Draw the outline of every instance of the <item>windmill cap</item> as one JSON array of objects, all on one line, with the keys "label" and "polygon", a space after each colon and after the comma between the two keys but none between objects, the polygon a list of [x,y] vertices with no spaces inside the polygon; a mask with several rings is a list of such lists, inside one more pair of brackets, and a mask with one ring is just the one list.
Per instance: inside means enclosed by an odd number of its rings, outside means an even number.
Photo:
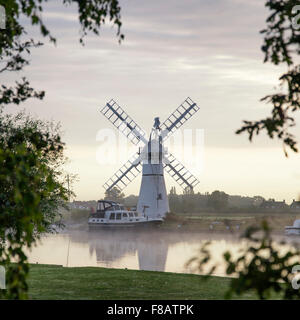
[{"label": "windmill cap", "polygon": [[159,117],[155,117],[154,120],[154,128],[159,129],[160,129],[160,121]]}]

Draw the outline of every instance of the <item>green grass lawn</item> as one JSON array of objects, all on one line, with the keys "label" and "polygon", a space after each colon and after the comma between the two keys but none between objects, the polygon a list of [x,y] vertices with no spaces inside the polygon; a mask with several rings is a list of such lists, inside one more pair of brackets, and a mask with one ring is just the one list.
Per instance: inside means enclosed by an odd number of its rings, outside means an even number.
[{"label": "green grass lawn", "polygon": [[[31,299],[114,299],[168,299],[172,300],[179,299],[223,299],[229,284],[230,279],[219,277],[211,277],[205,281],[202,276],[189,274],[181,274],[162,272],[143,271],[118,269],[112,269],[96,267],[81,267],[67,268],[59,266],[49,265],[31,265],[29,281],[29,295]],[[256,299],[255,294],[248,294],[238,298],[242,299]]]}]

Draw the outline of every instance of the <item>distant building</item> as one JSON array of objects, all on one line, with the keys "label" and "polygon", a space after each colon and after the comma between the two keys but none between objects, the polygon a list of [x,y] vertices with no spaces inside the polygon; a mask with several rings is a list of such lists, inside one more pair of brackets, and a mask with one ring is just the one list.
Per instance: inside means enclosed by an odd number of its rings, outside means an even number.
[{"label": "distant building", "polygon": [[300,201],[297,201],[293,200],[292,204],[290,206],[290,210],[293,212],[300,212]]},{"label": "distant building", "polygon": [[90,207],[89,207],[87,202],[81,201],[72,201],[74,202],[70,203],[69,207],[73,209],[88,210],[90,210]]},{"label": "distant building", "polygon": [[274,199],[270,199],[266,201],[265,202],[264,200],[260,206],[261,209],[268,211],[280,211],[288,209],[288,205],[286,204],[285,200],[281,201],[275,201]]}]

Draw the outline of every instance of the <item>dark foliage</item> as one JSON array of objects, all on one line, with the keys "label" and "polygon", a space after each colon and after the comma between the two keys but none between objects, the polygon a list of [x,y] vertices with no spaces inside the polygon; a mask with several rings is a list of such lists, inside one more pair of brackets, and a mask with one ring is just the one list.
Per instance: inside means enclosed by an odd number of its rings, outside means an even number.
[{"label": "dark foliage", "polygon": [[[249,291],[255,291],[260,299],[266,299],[270,297],[272,292],[276,292],[284,299],[300,299],[300,291],[293,288],[291,282],[294,275],[292,272],[294,266],[299,265],[300,252],[295,249],[287,250],[283,253],[273,241],[270,234],[270,229],[265,221],[260,228],[253,227],[247,230],[243,237],[248,241],[248,245],[246,249],[241,251],[238,258],[233,258],[229,251],[224,253],[224,258],[227,265],[226,274],[232,276],[238,276],[233,278],[232,277],[230,289],[225,297],[230,298],[233,293],[240,295]],[[257,235],[258,231],[262,232],[262,236]],[[286,244],[283,241],[280,245]]]},{"label": "dark foliage", "polygon": [[[1,290],[0,295],[6,298],[17,299],[27,298],[27,279],[29,268],[26,254],[24,252],[25,247],[31,247],[42,232],[53,231],[52,225],[57,217],[59,207],[69,198],[70,194],[65,187],[64,175],[61,169],[64,160],[63,153],[64,145],[61,141],[58,130],[53,125],[29,118],[23,113],[13,116],[4,116],[3,108],[8,106],[21,104],[31,98],[43,99],[45,92],[36,90],[30,86],[29,81],[24,77],[15,82],[14,86],[0,83],[0,249],[0,264],[6,267],[6,276],[7,290]],[[52,35],[42,19],[43,6],[48,0],[0,0],[0,5],[5,8],[6,16],[6,29],[0,31],[0,75],[9,72],[20,72],[29,64],[29,57],[32,49],[43,45],[33,39],[26,39],[28,34],[20,22],[24,16],[30,20],[31,24],[39,27],[41,35],[48,38],[51,42],[56,43],[56,39]],[[73,0],[62,0],[63,5],[77,4],[78,8],[78,14],[81,31],[80,41],[83,45],[83,39],[89,31],[98,35],[101,27],[108,18],[117,28],[117,35],[120,43],[124,36],[121,32],[120,7],[117,0],[93,0],[89,1]]]},{"label": "dark foliage", "polygon": [[267,20],[267,28],[261,31],[264,36],[264,42],[262,49],[265,55],[264,63],[269,61],[275,65],[286,64],[288,69],[287,72],[280,77],[280,84],[279,88],[280,92],[263,97],[261,100],[272,105],[271,115],[264,119],[256,121],[244,121],[244,125],[235,133],[239,134],[247,131],[250,141],[252,141],[254,134],[258,135],[260,132],[265,131],[271,139],[275,137],[282,140],[285,154],[287,157],[288,153],[285,147],[289,147],[294,152],[298,152],[297,142],[293,134],[290,133],[289,129],[295,126],[295,121],[293,113],[300,110],[300,65],[294,64],[298,61],[297,57],[300,53],[300,30],[293,29],[293,23],[294,15],[292,12],[293,7],[300,4],[298,0],[267,0],[266,5],[271,12]]}]

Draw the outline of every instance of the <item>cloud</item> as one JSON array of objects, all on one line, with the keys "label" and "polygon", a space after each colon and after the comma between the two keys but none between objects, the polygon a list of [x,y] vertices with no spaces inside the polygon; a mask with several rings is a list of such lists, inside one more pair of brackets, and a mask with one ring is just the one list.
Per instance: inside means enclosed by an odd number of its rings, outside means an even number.
[{"label": "cloud", "polygon": [[[43,47],[32,52],[31,65],[26,69],[25,73],[36,88],[47,90],[44,102],[32,100],[25,104],[27,110],[41,118],[54,119],[62,123],[71,160],[76,164],[72,167],[81,172],[81,181],[77,189],[79,197],[86,197],[89,191],[87,179],[95,179],[94,186],[104,179],[103,170],[91,163],[92,149],[97,150],[96,134],[100,128],[110,128],[110,124],[100,114],[99,109],[112,97],[145,129],[151,129],[154,116],[160,116],[162,120],[168,117],[188,95],[200,105],[200,110],[185,126],[192,128],[205,128],[205,145],[218,151],[213,154],[221,159],[226,149],[230,150],[249,147],[246,136],[237,136],[233,133],[241,124],[242,119],[258,119],[269,113],[269,107],[258,100],[262,97],[272,92],[279,76],[283,70],[268,64],[263,64],[263,55],[260,49],[262,38],[258,31],[264,27],[267,13],[261,0],[244,1],[240,0],[172,0],[158,1],[122,0],[122,31],[125,35],[125,41],[119,46],[115,28],[108,20],[101,30],[100,37],[88,35],[84,48],[79,43],[79,35],[80,27],[77,15],[76,6],[64,7],[60,1],[52,1],[46,4],[43,16],[47,25],[58,41],[58,46],[54,46],[43,39],[45,43]],[[267,149],[279,145],[263,136],[255,142],[257,147]],[[243,153],[236,152],[235,168],[243,166]],[[30,26],[24,19],[30,36],[38,37],[38,28]],[[106,179],[119,168],[112,167],[104,170]],[[5,82],[14,80],[15,74],[7,74],[2,81]],[[224,181],[224,189],[231,188],[230,181]],[[261,152],[249,151],[261,158]],[[241,176],[240,185],[244,185],[244,180]],[[235,192],[242,191],[237,188]]]}]

